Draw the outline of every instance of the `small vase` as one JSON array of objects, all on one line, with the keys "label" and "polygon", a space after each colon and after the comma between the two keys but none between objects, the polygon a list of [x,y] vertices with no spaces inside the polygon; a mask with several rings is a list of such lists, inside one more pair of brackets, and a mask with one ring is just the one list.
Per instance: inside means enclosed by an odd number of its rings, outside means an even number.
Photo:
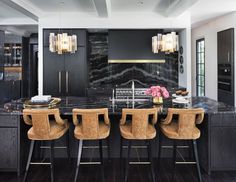
[{"label": "small vase", "polygon": [[161,97],[153,97],[153,104],[163,104],[163,98]]}]

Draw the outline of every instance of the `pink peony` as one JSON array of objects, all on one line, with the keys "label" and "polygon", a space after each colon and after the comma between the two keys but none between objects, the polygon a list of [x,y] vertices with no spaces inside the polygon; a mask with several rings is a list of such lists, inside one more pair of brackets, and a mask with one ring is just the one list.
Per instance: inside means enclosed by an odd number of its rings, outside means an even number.
[{"label": "pink peony", "polygon": [[169,92],[167,90],[162,93],[162,94],[164,98],[168,98],[169,96]]},{"label": "pink peony", "polygon": [[146,96],[147,95],[151,95],[153,97],[162,97],[167,98],[169,97],[169,93],[165,87],[155,86],[153,86],[151,87],[145,91]]}]

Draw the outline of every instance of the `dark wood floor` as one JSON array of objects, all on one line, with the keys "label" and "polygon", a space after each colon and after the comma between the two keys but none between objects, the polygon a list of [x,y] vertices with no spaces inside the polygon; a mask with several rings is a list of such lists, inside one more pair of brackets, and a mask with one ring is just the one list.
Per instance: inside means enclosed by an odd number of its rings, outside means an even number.
[{"label": "dark wood floor", "polygon": [[[68,182],[73,181],[75,170],[76,161],[74,160],[69,164],[66,159],[56,159],[55,164],[55,182]],[[107,160],[105,163],[105,174],[106,182],[122,182],[122,172],[120,162],[118,159],[114,159],[109,162]],[[175,182],[197,182],[197,176],[196,171],[194,165],[177,165],[176,171]],[[100,170],[99,165],[81,165],[79,175],[78,182],[95,182],[99,181],[100,177]],[[28,182],[45,182],[50,181],[50,170],[49,166],[41,166],[31,165],[28,177]],[[130,165],[129,182],[149,182],[149,165]],[[162,159],[161,163],[159,167],[155,164],[156,179],[160,182],[167,182],[172,181],[172,172],[171,160],[166,159]],[[236,182],[236,172],[215,172],[210,176],[203,172],[203,180],[209,182]],[[18,179],[16,173],[11,172],[0,172],[0,182],[21,182],[23,174]]]}]

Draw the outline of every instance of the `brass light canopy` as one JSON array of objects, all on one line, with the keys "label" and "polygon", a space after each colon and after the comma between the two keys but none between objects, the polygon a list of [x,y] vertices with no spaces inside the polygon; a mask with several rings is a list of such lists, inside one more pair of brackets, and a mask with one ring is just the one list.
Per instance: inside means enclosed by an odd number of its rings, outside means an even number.
[{"label": "brass light canopy", "polygon": [[68,35],[68,33],[58,33],[56,36],[55,33],[50,33],[49,38],[49,50],[52,52],[57,52],[58,54],[69,53],[75,53],[77,50],[77,36],[75,35]]}]

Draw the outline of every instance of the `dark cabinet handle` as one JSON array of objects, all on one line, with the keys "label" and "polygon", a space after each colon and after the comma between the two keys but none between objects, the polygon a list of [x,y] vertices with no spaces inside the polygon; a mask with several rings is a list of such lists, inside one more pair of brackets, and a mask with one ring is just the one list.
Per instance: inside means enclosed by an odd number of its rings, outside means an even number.
[{"label": "dark cabinet handle", "polygon": [[230,83],[226,82],[218,81],[219,84],[230,85]]}]

